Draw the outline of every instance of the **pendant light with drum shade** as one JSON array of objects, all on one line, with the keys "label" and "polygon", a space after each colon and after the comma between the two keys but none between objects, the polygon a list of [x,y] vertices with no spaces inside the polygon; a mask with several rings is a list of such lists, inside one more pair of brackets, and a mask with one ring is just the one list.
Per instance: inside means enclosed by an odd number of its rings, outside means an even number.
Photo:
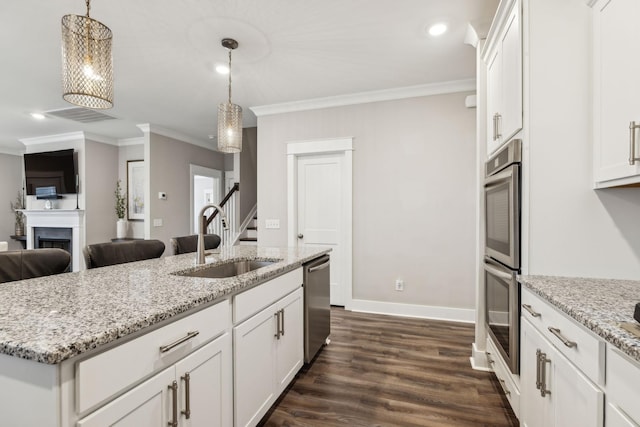
[{"label": "pendant light with drum shade", "polygon": [[107,26],[89,17],[90,5],[90,0],[85,0],[87,10],[85,16],[69,14],[62,17],[62,61],[63,99],[75,105],[93,109],[107,109],[113,107],[113,71],[112,48],[112,32]]},{"label": "pendant light with drum shade", "polygon": [[229,75],[228,98],[228,102],[219,104],[218,109],[218,151],[225,153],[237,153],[242,151],[242,108],[238,105],[231,103],[231,61],[232,51],[238,47],[238,43],[235,39],[226,38],[222,40],[222,46],[228,49],[229,59]]}]

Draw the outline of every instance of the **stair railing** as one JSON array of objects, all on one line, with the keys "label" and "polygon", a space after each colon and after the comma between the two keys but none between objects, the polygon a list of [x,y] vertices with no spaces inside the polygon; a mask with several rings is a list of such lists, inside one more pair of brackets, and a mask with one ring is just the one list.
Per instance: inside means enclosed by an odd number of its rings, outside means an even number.
[{"label": "stair railing", "polygon": [[218,205],[224,209],[227,219],[228,230],[224,230],[220,220],[214,221],[216,218],[220,218],[218,210],[216,208],[213,214],[207,218],[205,225],[208,233],[220,235],[221,241],[220,247],[232,246],[236,239],[238,233],[237,214],[237,200],[239,189],[239,183],[236,182]]}]

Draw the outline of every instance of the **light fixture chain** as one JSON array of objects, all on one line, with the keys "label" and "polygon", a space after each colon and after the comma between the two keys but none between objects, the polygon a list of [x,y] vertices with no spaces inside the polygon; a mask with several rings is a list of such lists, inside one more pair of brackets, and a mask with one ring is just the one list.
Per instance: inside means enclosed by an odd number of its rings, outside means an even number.
[{"label": "light fixture chain", "polygon": [[232,50],[233,49],[229,49],[229,78],[228,99],[228,103],[231,104],[231,100],[232,92],[231,88],[232,82],[231,64]]},{"label": "light fixture chain", "polygon": [[87,9],[86,16],[88,19],[90,16],[90,0],[86,0],[86,5]]}]

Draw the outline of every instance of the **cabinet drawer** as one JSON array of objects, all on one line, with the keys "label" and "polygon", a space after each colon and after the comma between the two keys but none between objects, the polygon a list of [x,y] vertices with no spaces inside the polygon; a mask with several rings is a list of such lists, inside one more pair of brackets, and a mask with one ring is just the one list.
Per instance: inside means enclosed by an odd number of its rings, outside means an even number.
[{"label": "cabinet drawer", "polygon": [[246,319],[303,285],[303,272],[302,267],[294,270],[239,294],[234,297],[233,308],[233,323],[236,324]]},{"label": "cabinet drawer", "polygon": [[491,338],[487,338],[487,359],[503,389],[513,411],[518,418],[520,418],[520,392],[519,387],[514,380],[512,375],[502,359]]},{"label": "cabinet drawer", "polygon": [[640,363],[632,360],[618,350],[608,345],[607,347],[606,378],[606,390],[608,402],[617,406],[637,424],[640,424],[640,406],[638,402],[640,378]]},{"label": "cabinet drawer", "polygon": [[[521,310],[522,316],[531,322],[541,333],[548,340],[568,359],[574,364],[593,382],[602,386],[604,381],[605,342],[574,320],[559,311],[524,287],[522,287],[521,300],[522,305]],[[555,334],[551,329],[555,330]],[[563,337],[566,343],[563,342]]]},{"label": "cabinet drawer", "polygon": [[[88,359],[76,363],[76,411],[81,414],[151,374],[171,365],[188,354],[195,348],[217,336],[230,327],[230,302],[226,300],[211,307],[204,309]],[[180,341],[196,332],[198,333],[175,347],[161,351],[161,347]]]}]

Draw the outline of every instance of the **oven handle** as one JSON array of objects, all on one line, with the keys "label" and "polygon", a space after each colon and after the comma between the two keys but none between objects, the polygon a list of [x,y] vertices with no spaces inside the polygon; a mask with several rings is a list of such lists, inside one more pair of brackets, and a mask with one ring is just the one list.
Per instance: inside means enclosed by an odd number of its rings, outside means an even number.
[{"label": "oven handle", "polygon": [[486,177],[484,183],[485,188],[494,186],[503,182],[509,181],[513,178],[514,168],[512,167],[507,167],[506,169],[494,175]]},{"label": "oven handle", "polygon": [[484,266],[485,270],[494,275],[500,278],[507,280],[513,280],[513,274],[507,273],[504,272],[490,265],[485,262]]}]

